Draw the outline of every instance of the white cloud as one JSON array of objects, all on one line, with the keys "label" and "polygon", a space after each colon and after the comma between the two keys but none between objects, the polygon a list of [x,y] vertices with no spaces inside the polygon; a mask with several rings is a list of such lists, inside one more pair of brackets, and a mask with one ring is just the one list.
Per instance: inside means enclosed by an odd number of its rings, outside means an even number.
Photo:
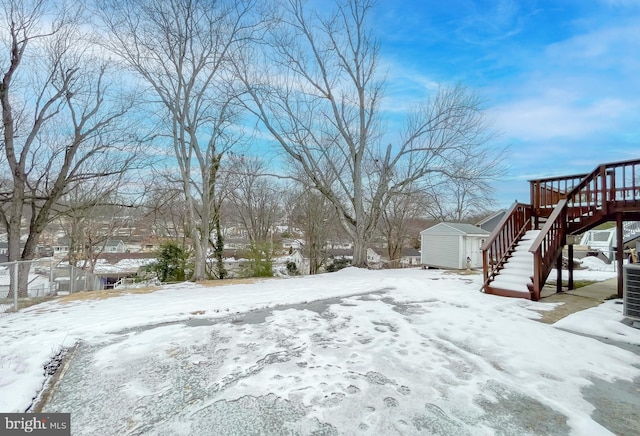
[{"label": "white cloud", "polygon": [[489,110],[489,117],[495,120],[496,125],[508,138],[518,138],[524,141],[554,138],[576,139],[584,137],[594,132],[618,128],[619,118],[634,106],[630,103],[619,99],[605,98],[598,100],[586,105],[574,98],[563,96],[564,92],[552,90],[541,96],[518,100],[495,106]]},{"label": "white cloud", "polygon": [[640,51],[640,26],[603,27],[550,45],[537,56],[533,53],[517,77],[509,79],[492,89],[494,98],[497,102],[490,111],[498,126],[510,137],[525,141],[554,138],[574,140],[598,133],[616,136],[637,131],[637,119],[634,115],[640,107],[640,61],[637,55]]}]

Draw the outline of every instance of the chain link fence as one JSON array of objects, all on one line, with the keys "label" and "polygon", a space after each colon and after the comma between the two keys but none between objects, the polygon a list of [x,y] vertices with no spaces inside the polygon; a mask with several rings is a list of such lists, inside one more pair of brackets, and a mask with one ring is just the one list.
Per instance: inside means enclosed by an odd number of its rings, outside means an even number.
[{"label": "chain link fence", "polygon": [[0,317],[17,310],[23,305],[48,297],[86,291],[102,289],[102,284],[99,277],[80,268],[48,260],[33,260],[16,262],[0,263]]}]

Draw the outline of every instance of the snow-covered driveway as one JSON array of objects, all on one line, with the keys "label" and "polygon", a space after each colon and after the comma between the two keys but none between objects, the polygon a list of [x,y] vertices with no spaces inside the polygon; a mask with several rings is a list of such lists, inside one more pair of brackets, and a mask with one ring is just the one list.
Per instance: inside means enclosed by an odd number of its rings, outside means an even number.
[{"label": "snow-covered driveway", "polygon": [[[46,411],[71,412],[73,434],[185,434],[449,434],[612,434],[591,417],[597,405],[590,403],[589,389],[605,382],[630,383],[640,381],[640,355],[534,321],[542,304],[481,294],[479,277],[420,270],[372,271],[349,269],[334,274],[221,288],[179,287],[150,294],[40,309],[39,317],[29,311],[23,317],[37,323],[36,338],[49,328],[49,337],[66,331],[66,343],[82,341]],[[335,297],[328,301],[308,306],[282,306],[267,312],[263,307]],[[629,327],[623,341],[640,345],[640,332]],[[619,315],[613,305],[595,309],[609,314],[608,325]],[[10,391],[6,379],[0,374],[0,396]],[[228,313],[253,311],[248,314],[229,317]],[[153,322],[173,322],[152,327]]]}]

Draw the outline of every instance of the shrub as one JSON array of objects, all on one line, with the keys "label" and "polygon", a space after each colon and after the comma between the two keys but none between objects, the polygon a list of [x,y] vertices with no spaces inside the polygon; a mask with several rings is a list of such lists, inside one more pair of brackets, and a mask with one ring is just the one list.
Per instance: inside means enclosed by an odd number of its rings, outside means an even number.
[{"label": "shrub", "polygon": [[273,264],[271,256],[271,246],[266,243],[264,244],[255,244],[251,246],[244,256],[249,260],[242,268],[241,273],[241,277],[273,277],[273,269],[272,271]]},{"label": "shrub", "polygon": [[156,253],[156,261],[146,266],[145,270],[156,274],[158,278],[161,282],[176,282],[185,281],[190,272],[189,259],[189,253],[183,247],[172,241],[161,243]]},{"label": "shrub", "polygon": [[286,263],[286,268],[289,275],[298,275],[298,271],[297,266],[295,263],[295,262],[290,261]]},{"label": "shrub", "polygon": [[350,259],[342,258],[336,258],[332,263],[327,266],[327,272],[335,272],[351,265],[351,261]]}]

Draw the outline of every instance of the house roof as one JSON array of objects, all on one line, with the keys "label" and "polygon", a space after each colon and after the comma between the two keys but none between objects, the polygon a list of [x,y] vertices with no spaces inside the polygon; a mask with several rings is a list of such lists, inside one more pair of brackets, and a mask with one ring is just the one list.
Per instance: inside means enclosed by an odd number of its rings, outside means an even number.
[{"label": "house roof", "polygon": [[156,257],[156,253],[103,253],[98,256],[98,259],[102,259],[109,264],[114,265],[123,260],[153,259]]},{"label": "house roof", "polygon": [[367,248],[370,249],[380,256],[383,256],[388,253],[386,253],[385,249],[378,247],[374,247],[372,246]]},{"label": "house roof", "polygon": [[422,231],[421,233],[437,233],[433,230],[437,228],[440,230],[448,230],[453,231],[450,233],[457,233],[469,235],[487,236],[491,233],[481,228],[471,224],[463,223],[442,222],[437,224]]},{"label": "house roof", "polygon": [[402,257],[419,257],[421,252],[417,249],[410,247],[403,247],[402,250]]},{"label": "house roof", "polygon": [[479,227],[494,219],[498,217],[502,217],[506,212],[507,211],[503,209],[491,215],[476,223],[475,225]]},{"label": "house roof", "polygon": [[125,243],[121,240],[109,239],[108,241],[107,239],[105,246],[111,247],[120,245]]}]

